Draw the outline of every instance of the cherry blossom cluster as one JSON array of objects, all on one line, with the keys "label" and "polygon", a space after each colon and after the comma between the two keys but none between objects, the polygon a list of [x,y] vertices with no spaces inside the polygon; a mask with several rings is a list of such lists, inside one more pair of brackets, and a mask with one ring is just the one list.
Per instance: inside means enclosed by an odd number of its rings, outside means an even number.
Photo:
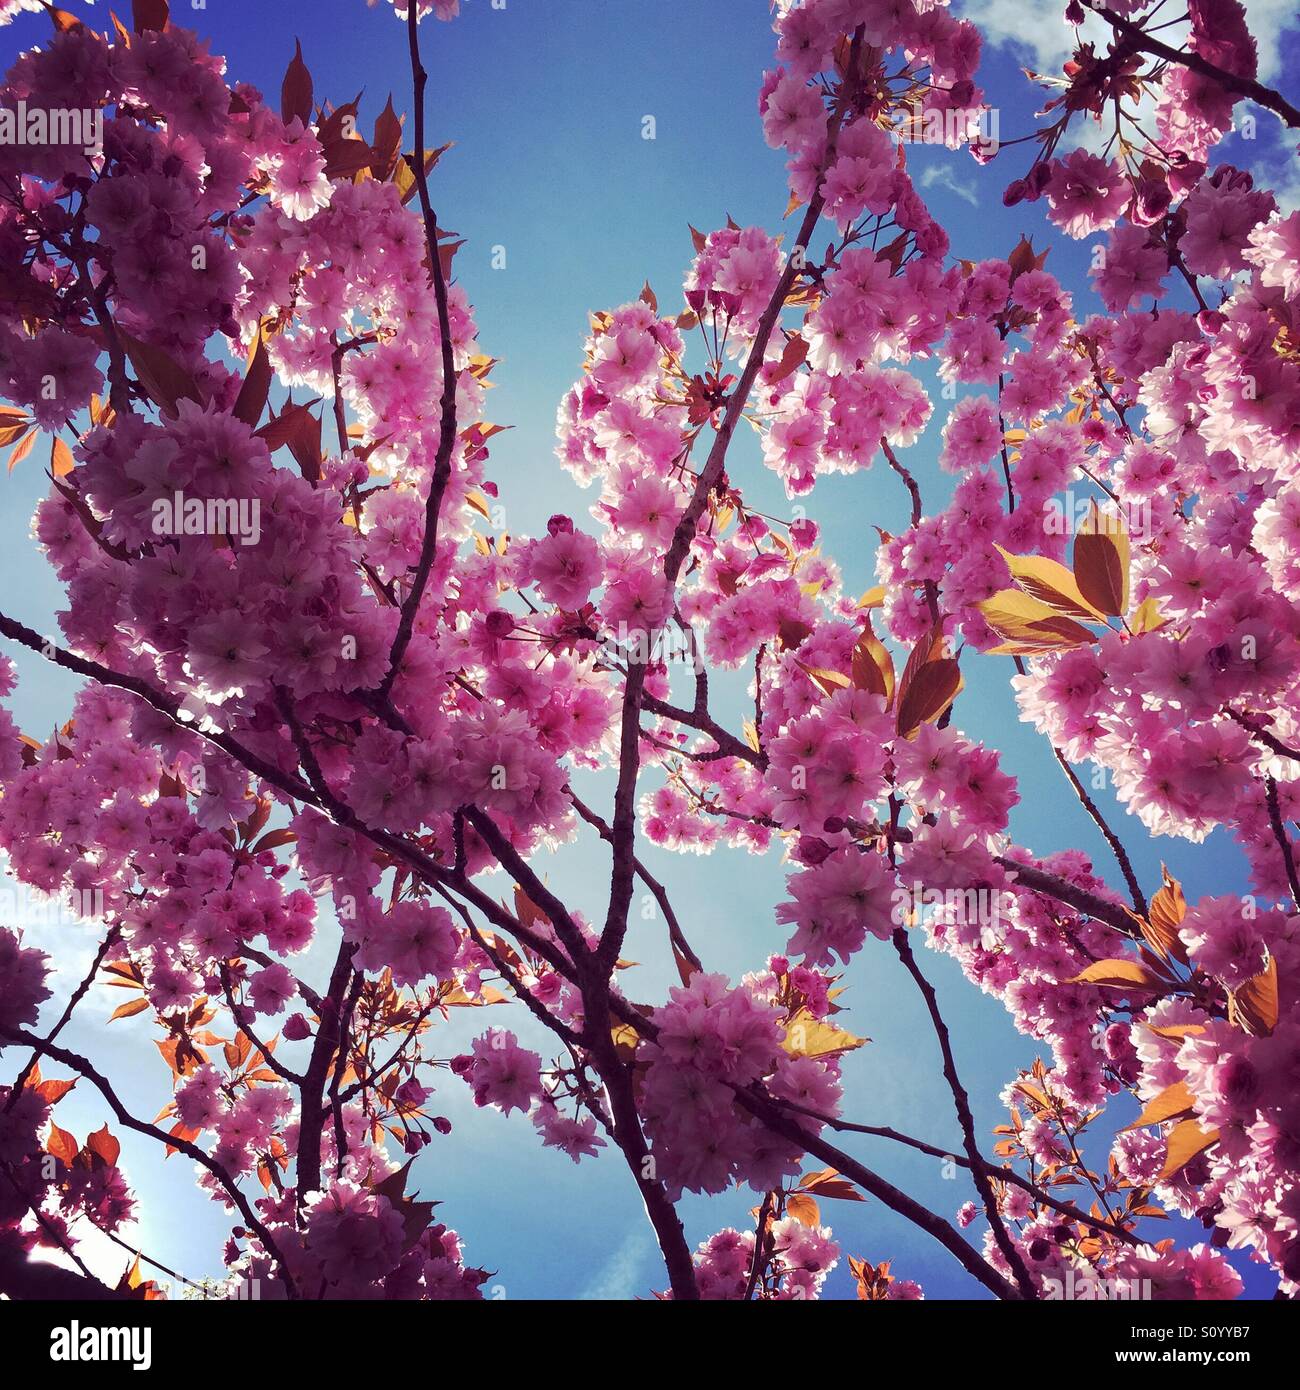
[{"label": "cherry blossom cluster", "polygon": [[[818,1203],[872,1197],[922,1225],[992,1294],[1037,1299],[1074,1280],[1147,1280],[1158,1297],[1234,1298],[1242,1287],[1225,1247],[1268,1265],[1286,1295],[1300,1291],[1296,821],[1300,814],[1300,413],[1300,225],[1250,173],[1212,156],[1257,65],[1237,0],[1197,0],[1186,24],[1197,71],[1168,58],[1129,4],[1110,52],[1080,46],[1008,205],[1041,200],[1054,227],[1095,247],[1091,284],[1107,313],[1089,316],[1027,238],[1001,258],[962,260],[908,174],[905,133],[933,115],[981,160],[978,30],[931,0],[777,0],[775,64],[759,88],[761,134],[787,158],[787,226],[694,228],[677,304],[654,292],[592,315],[579,376],[557,408],[557,460],[591,497],[587,521],[557,512],[536,537],[509,533],[490,472],[487,356],[435,202],[440,149],[388,104],[364,136],[358,106],[317,101],[301,51],[288,67],[278,111],[155,3],[107,37],[66,16],[5,75],[0,104],[77,105],[103,115],[102,147],[0,145],[0,380],[7,440],[60,432],[32,530],[67,595],[56,642],[1,614],[0,633],[87,679],[65,724],[36,740],[0,708],[0,848],[21,884],[78,903],[103,944],[90,973],[127,994],[117,1017],[160,1028],[171,1090],[153,1136],[194,1163],[199,1185],[229,1212],[228,1287],[253,1279],[272,1297],[479,1298],[485,1278],[413,1188],[411,1163],[452,1128],[433,1108],[441,1086],[459,1086],[573,1161],[624,1160],[666,1260],[666,1297],[817,1298],[841,1253]],[[108,1129],[79,1144],[53,1118],[65,1071],[114,1106],[110,1080],[58,1040],[44,955],[0,929],[0,1043],[33,1059],[0,1096],[0,1240],[75,1257],[81,1221],[115,1232],[135,1208]],[[834,970],[902,968],[918,987],[940,1041],[974,1196],[954,1218],[927,1213],[842,1147],[845,1058],[859,1047]],[[783,953],[732,982],[691,945],[691,919],[641,861],[638,839],[681,853],[781,853]],[[1079,850],[1043,856],[1011,837],[1018,782],[998,751],[961,728],[963,671],[1004,660],[1021,717],[1042,735],[1118,861],[1118,880]],[[871,466],[895,476],[911,518],[874,549],[875,588],[853,592],[801,502],[786,520],[751,508],[729,443],[747,421],[790,500]],[[1005,1092],[1010,1116],[988,1157],[913,941],[948,955],[1044,1052]],[[1074,764],[1149,833],[1199,842],[1218,829],[1240,846],[1254,895],[1186,902],[1174,877],[1146,887]],[[537,858],[583,836],[610,847],[609,904],[590,918],[556,896]],[[654,904],[682,985],[647,1003],[624,951],[637,885]],[[739,1185],[757,1195],[753,1228],[688,1239],[677,1203]],[[1090,152],[1063,140],[1073,118],[1119,122],[1135,90],[1154,97],[1156,135]],[[509,1017],[448,1052],[434,1041],[452,1010],[509,1006]],[[860,1298],[918,1298],[920,1286],[848,1256]],[[419,19],[456,17],[457,0],[402,6],[420,101]],[[1201,1222],[1206,1241],[1183,1248],[1142,1223],[1167,1210]],[[745,716],[721,718],[709,672],[743,673]],[[1095,1174],[1079,1151],[1105,1115],[1113,1163]],[[925,479],[910,452],[926,437],[946,479]],[[595,810],[574,789],[578,770],[610,793]]]}]

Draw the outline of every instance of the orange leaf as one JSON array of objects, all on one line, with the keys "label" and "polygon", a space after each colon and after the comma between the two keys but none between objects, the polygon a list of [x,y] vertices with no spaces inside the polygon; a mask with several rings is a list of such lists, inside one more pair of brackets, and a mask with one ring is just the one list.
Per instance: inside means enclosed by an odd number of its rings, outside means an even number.
[{"label": "orange leaf", "polygon": [[108,1021],[113,1021],[119,1018],[131,1017],[144,1011],[150,1007],[149,998],[139,998],[126,1002],[116,1008]]},{"label": "orange leaf", "polygon": [[1119,617],[1128,611],[1130,546],[1122,520],[1117,514],[1102,514],[1094,500],[1075,540],[1073,562],[1074,573],[1080,591],[1088,602],[1107,615]]},{"label": "orange leaf", "polygon": [[1271,956],[1265,968],[1229,994],[1229,1018],[1232,1023],[1251,1036],[1269,1036],[1277,1025],[1279,1014],[1279,998],[1277,961]]},{"label": "orange leaf", "polygon": [[772,382],[782,381],[799,367],[808,356],[809,344],[798,334],[787,340],[784,350],[772,376]]},{"label": "orange leaf", "polygon": [[693,976],[699,972],[699,967],[695,966],[677,948],[673,943],[671,949],[678,972],[684,986],[689,987]]},{"label": "orange leaf", "polygon": [[1170,875],[1166,867],[1162,864],[1163,887],[1152,897],[1148,921],[1141,923],[1144,938],[1165,957],[1175,959],[1184,965],[1188,964],[1188,956],[1177,929],[1186,914],[1186,904],[1179,882]]},{"label": "orange leaf", "polygon": [[1194,1108],[1194,1099],[1185,1082],[1179,1081],[1167,1087],[1147,1103],[1139,1118],[1125,1128],[1129,1130],[1155,1124],[1187,1114]]},{"label": "orange leaf", "polygon": [[807,1227],[817,1227],[820,1223],[820,1211],[817,1203],[813,1198],[802,1193],[794,1193],[786,1198],[786,1212]]},{"label": "orange leaf", "polygon": [[101,1129],[89,1135],[85,1144],[85,1148],[102,1159],[107,1166],[112,1167],[116,1166],[120,1151],[120,1142],[110,1134],[106,1124]]},{"label": "orange leaf", "polygon": [[852,684],[857,689],[881,695],[888,705],[892,700],[895,686],[895,673],[892,657],[868,624],[853,649],[851,665]]},{"label": "orange leaf", "polygon": [[287,827],[283,827],[268,832],[257,841],[252,848],[251,853],[255,855],[267,850],[278,848],[296,842],[296,833]]},{"label": "orange leaf", "polygon": [[[187,1143],[192,1143],[198,1138],[201,1131],[197,1128],[190,1127],[179,1121],[168,1131],[171,1136],[178,1138]],[[182,1151],[177,1147],[173,1145],[168,1145],[164,1156],[168,1158],[172,1153]]]},{"label": "orange leaf", "polygon": [[1140,603],[1129,621],[1129,626],[1136,635],[1155,631],[1167,624],[1168,620],[1160,612],[1155,598],[1148,597]]},{"label": "orange leaf", "polygon": [[850,684],[850,677],[828,668],[810,667],[799,661],[795,662],[826,695],[833,695],[837,689],[847,688]]},{"label": "orange leaf", "polygon": [[255,432],[265,440],[269,451],[273,452],[283,445],[287,445],[294,457],[304,478],[313,482],[319,480],[321,455],[321,423],[306,404],[287,405],[279,416],[274,417]]},{"label": "orange leaf", "polygon": [[182,399],[190,399],[203,404],[202,393],[194,379],[166,350],[146,343],[133,337],[119,327],[118,332],[124,344],[127,355],[145,391],[164,413],[173,419],[177,413],[177,402]]},{"label": "orange leaf", "polygon": [[1144,965],[1136,961],[1121,959],[1107,959],[1093,963],[1081,973],[1064,982],[1126,988],[1138,987],[1162,993],[1167,982],[1161,980]]},{"label": "orange leaf", "polygon": [[1005,589],[976,604],[986,622],[999,636],[1006,639],[1003,644],[989,649],[991,654],[1012,654],[1035,655],[1046,651],[1061,650],[1097,641],[1096,635],[1089,629],[1019,589]]},{"label": "orange leaf", "polygon": [[1166,1180],[1174,1176],[1194,1158],[1215,1144],[1219,1138],[1219,1130],[1204,1131],[1195,1119],[1186,1119],[1177,1125],[1168,1137],[1165,1163],[1161,1173],[1161,1179]]},{"label": "orange leaf", "polygon": [[51,471],[56,478],[65,476],[73,471],[75,463],[72,453],[68,445],[61,438],[56,437],[52,438],[51,456]]},{"label": "orange leaf", "polygon": [[897,724],[899,734],[907,738],[923,723],[937,720],[957,697],[964,685],[957,660],[950,658],[941,658],[924,663],[899,699]]},{"label": "orange leaf", "polygon": [[1159,1036],[1174,1039],[1181,1039],[1188,1036],[1202,1035],[1205,1031],[1204,1025],[1194,1024],[1168,1025],[1153,1025],[1148,1023],[1143,1025],[1153,1033]]},{"label": "orange leaf", "polygon": [[66,32],[84,27],[80,19],[66,11],[47,5],[46,7],[56,32]]},{"label": "orange leaf", "polygon": [[852,1182],[840,1176],[837,1170],[828,1168],[805,1176],[800,1183],[800,1187],[804,1192],[813,1193],[820,1197],[842,1200],[865,1201],[865,1197]]},{"label": "orange leaf", "polygon": [[1081,591],[1074,575],[1058,562],[1036,555],[1016,556],[997,546],[1015,582],[1024,592],[1058,613],[1070,618],[1096,622],[1100,620],[1101,615],[1096,606],[1090,603]]},{"label": "orange leaf", "polygon": [[[39,1082],[35,1087],[37,1093],[45,1104],[52,1106],[72,1089],[76,1083],[76,1078],[69,1080],[51,1080]],[[31,1078],[27,1084],[31,1085]]]},{"label": "orange leaf", "polygon": [[1042,269],[1048,254],[1047,250],[1035,256],[1031,239],[1022,235],[1020,240],[1008,258],[1008,265],[1012,273],[1011,278],[1012,284],[1020,274],[1036,269]]},{"label": "orange leaf", "polygon": [[386,106],[376,120],[371,142],[373,160],[371,166],[374,177],[381,181],[386,180],[391,172],[400,149],[403,126],[402,120],[395,114],[390,93]]},{"label": "orange leaf", "polygon": [[796,1057],[818,1057],[834,1055],[859,1048],[870,1039],[857,1037],[823,1020],[818,1019],[806,1009],[801,1008],[787,1024],[782,1046],[787,1053]]},{"label": "orange leaf", "polygon": [[[399,188],[400,200],[404,206],[415,195],[418,186],[415,176],[415,153],[403,154],[395,163],[390,179]],[[424,166],[426,175],[434,168],[443,153],[452,147],[450,142],[432,150],[426,149]]]},{"label": "orange leaf", "polygon": [[56,1157],[66,1166],[71,1166],[80,1148],[72,1134],[51,1123],[50,1133],[45,1144],[46,1152]]},{"label": "orange leaf", "polygon": [[[942,626],[937,624],[913,646],[898,682],[897,698],[900,703],[906,698],[911,685],[920,669],[931,660],[946,655]],[[882,532],[882,541],[886,534]]]},{"label": "orange leaf", "polygon": [[8,469],[11,473],[17,465],[31,452],[35,444],[37,436],[35,431],[29,431],[20,437],[18,444],[9,455],[8,464]]},{"label": "orange leaf", "polygon": [[611,1037],[616,1052],[621,1061],[630,1062],[634,1060],[639,1042],[640,1036],[632,1025],[625,1023],[615,1024],[611,1029]]},{"label": "orange leaf", "polygon": [[520,923],[526,927],[535,928],[542,926],[549,926],[549,919],[543,911],[536,905],[522,888],[516,885],[514,891],[514,898],[516,915]]}]

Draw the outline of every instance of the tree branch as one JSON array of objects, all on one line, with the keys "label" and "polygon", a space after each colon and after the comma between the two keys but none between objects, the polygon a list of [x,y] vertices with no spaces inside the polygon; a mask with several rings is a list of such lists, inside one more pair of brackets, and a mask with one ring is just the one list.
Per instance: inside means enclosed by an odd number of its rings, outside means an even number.
[{"label": "tree branch", "polygon": [[1025,1299],[1036,1299],[1036,1288],[1019,1252],[1007,1231],[997,1207],[977,1141],[968,1095],[958,1076],[949,1033],[938,1004],[936,993],[916,961],[904,927],[894,929],[892,939],[896,952],[924,998],[941,1051],[944,1075],[952,1094],[973,1181],[979,1194],[996,1243],[1014,1274]]},{"label": "tree branch", "polygon": [[951,1224],[832,1144],[809,1133],[770,1098],[754,1092],[736,1089],[735,1094],[739,1104],[759,1119],[768,1128],[792,1141],[833,1167],[898,1214],[905,1217],[942,1244],[973,1277],[1001,1300],[1021,1301],[1020,1290],[984,1260]]},{"label": "tree branch", "polygon": [[178,1135],[169,1134],[153,1124],[139,1120],[127,1111],[109,1082],[88,1059],[66,1049],[39,1039],[22,1029],[4,1029],[5,1036],[27,1043],[43,1055],[48,1055],[90,1081],[103,1096],[120,1123],[163,1144],[184,1153],[211,1173],[221,1185],[247,1225],[258,1237],[267,1252],[279,1265],[282,1279],[291,1298],[299,1296],[296,1285],[272,1235],[259,1219],[242,1191],[221,1166],[194,1144]]},{"label": "tree branch", "polygon": [[390,652],[388,670],[376,693],[387,702],[413,632],[415,622],[436,556],[438,524],[443,496],[449,480],[457,427],[456,402],[457,380],[451,331],[447,287],[439,250],[437,222],[431,205],[425,163],[425,90],[428,76],[421,61],[418,38],[419,5],[413,3],[408,6],[408,44],[414,91],[414,157],[411,161],[424,227],[438,316],[442,373],[439,436],[425,510],[424,533],[415,577],[400,610],[399,624]]},{"label": "tree branch", "polygon": [[1180,65],[1219,84],[1240,97],[1248,98],[1276,114],[1285,124],[1293,128],[1300,128],[1300,111],[1277,92],[1252,79],[1234,74],[1208,61],[1197,53],[1178,50],[1151,36],[1140,26],[1106,8],[1096,11],[1138,50]]}]

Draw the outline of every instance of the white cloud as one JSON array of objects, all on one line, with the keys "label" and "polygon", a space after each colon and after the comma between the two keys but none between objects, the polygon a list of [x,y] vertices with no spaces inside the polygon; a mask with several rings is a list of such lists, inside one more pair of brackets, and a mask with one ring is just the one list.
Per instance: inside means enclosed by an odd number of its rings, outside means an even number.
[{"label": "white cloud", "polygon": [[[1063,0],[1043,0],[1038,4],[1029,4],[1024,0],[955,0],[954,12],[975,22],[988,43],[1009,48],[1044,74],[1058,75],[1062,62],[1072,54],[1076,43],[1076,30],[1065,22]],[[1281,68],[1281,41],[1283,32],[1300,28],[1300,16],[1296,12],[1295,0],[1243,0],[1247,22],[1259,45],[1259,78],[1266,83],[1276,78]],[[1078,32],[1084,40],[1093,40],[1103,52],[1110,29],[1105,21],[1090,12]],[[1175,25],[1160,31],[1159,39],[1176,47],[1187,26]]]},{"label": "white cloud", "polygon": [[932,164],[924,170],[920,177],[921,187],[928,188],[938,186],[947,189],[972,206],[977,206],[979,201],[976,187],[973,181],[959,181],[948,164]]},{"label": "white cloud", "polygon": [[[987,44],[1011,48],[1019,57],[1031,59],[1030,66],[1047,75],[1057,75],[1063,61],[1070,56],[1075,46],[1075,30],[1064,21],[1064,4],[1051,0],[1042,0],[1037,4],[1028,4],[1023,0],[956,0],[953,9],[958,16],[974,21]],[[1081,30],[1083,38],[1103,39],[1109,27],[1098,17],[1089,13]]]},{"label": "white cloud", "polygon": [[1243,0],[1249,26],[1259,45],[1259,76],[1262,81],[1269,82],[1276,78],[1281,70],[1281,40],[1283,32],[1300,30],[1300,15],[1296,10],[1295,0]]},{"label": "white cloud", "polygon": [[639,1223],[630,1228],[619,1246],[578,1296],[582,1301],[628,1301],[646,1292],[644,1262],[649,1250],[650,1241],[645,1227]]}]

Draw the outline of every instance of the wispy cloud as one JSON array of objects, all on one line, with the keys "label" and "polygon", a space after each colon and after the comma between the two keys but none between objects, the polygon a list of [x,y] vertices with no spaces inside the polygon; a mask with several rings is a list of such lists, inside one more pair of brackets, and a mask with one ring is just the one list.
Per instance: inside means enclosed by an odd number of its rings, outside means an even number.
[{"label": "wispy cloud", "polygon": [[645,1259],[649,1252],[649,1237],[643,1225],[637,1224],[630,1228],[619,1246],[578,1296],[582,1301],[626,1301],[646,1293]]},{"label": "wispy cloud", "polygon": [[[1064,21],[1063,4],[1049,3],[1036,6],[1021,0],[957,0],[954,9],[959,16],[976,22],[987,43],[1008,47],[1018,54],[1031,58],[1037,70],[1058,76],[1062,62],[1071,55],[1076,42],[1076,30]],[[1248,24],[1259,45],[1259,78],[1267,82],[1277,77],[1282,65],[1282,33],[1300,26],[1294,0],[1243,0]],[[1099,16],[1088,12],[1078,35],[1103,47],[1112,30]],[[1186,32],[1185,24],[1163,29],[1158,37],[1177,46]]]},{"label": "wispy cloud", "polygon": [[932,164],[923,171],[920,178],[922,187],[929,188],[936,186],[946,189],[973,206],[977,206],[979,201],[978,194],[974,182],[970,180],[963,181],[958,179],[948,164]]}]

